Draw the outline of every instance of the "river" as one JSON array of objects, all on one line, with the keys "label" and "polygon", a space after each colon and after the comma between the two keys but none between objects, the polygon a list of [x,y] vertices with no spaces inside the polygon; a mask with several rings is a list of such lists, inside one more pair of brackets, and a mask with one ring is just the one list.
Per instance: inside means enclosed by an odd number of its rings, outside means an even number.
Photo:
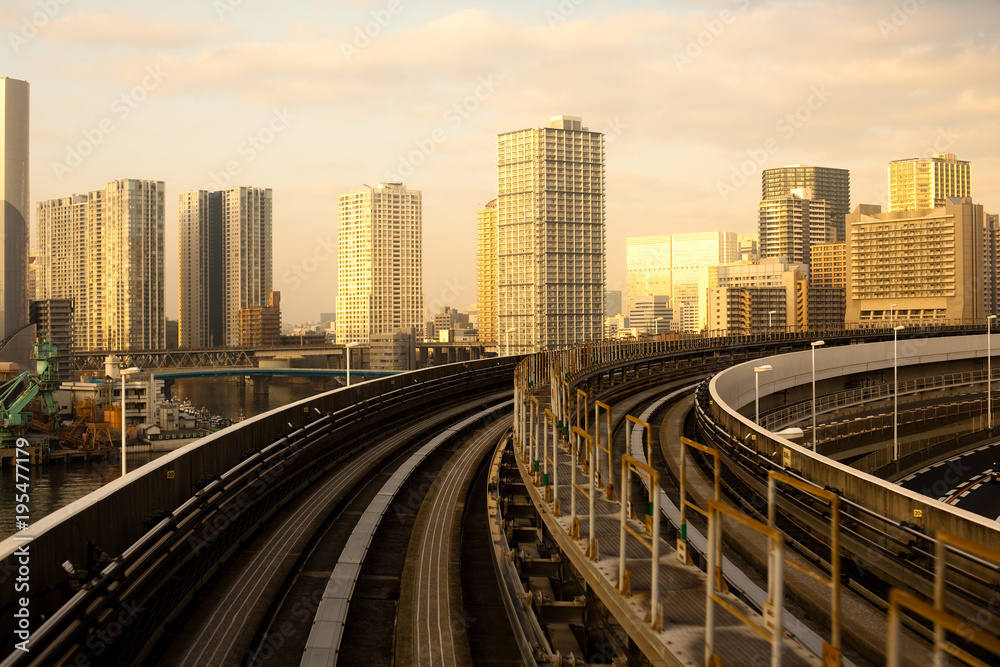
[{"label": "river", "polygon": [[[250,417],[316,394],[311,384],[292,381],[275,380],[270,383],[267,399],[254,396],[252,382],[243,383],[240,379],[207,378],[177,380],[172,395],[181,400],[189,400],[195,408],[206,408],[210,413],[235,420],[241,417]],[[29,467],[30,522],[34,523],[43,517],[81,498],[120,476],[120,459],[116,456],[106,461],[95,461],[88,463],[50,463],[44,466]],[[8,464],[0,475],[0,540],[8,537],[16,531],[16,470]],[[130,453],[128,463],[131,471],[169,452]]]}]

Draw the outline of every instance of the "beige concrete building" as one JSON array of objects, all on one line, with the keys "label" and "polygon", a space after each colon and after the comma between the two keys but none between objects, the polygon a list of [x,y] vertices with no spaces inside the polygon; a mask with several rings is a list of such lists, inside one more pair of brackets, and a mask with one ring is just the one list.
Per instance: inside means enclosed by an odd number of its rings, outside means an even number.
[{"label": "beige concrete building", "polygon": [[985,221],[983,247],[984,285],[984,316],[995,315],[1000,315],[1000,214],[984,214]]},{"label": "beige concrete building", "polygon": [[0,76],[0,341],[4,341],[28,324],[27,274],[28,270],[30,205],[29,176],[29,103],[30,87],[28,82]]},{"label": "beige concrete building", "polygon": [[969,198],[947,198],[943,207],[927,210],[881,212],[881,206],[860,206],[847,218],[849,235],[845,258],[848,269],[847,323],[857,322],[862,326],[886,326],[891,319],[901,324],[954,324],[981,320],[984,316],[984,276],[983,239],[985,226],[983,209]]},{"label": "beige concrete building", "polygon": [[123,178],[110,182],[105,188],[81,195],[39,202],[37,206],[38,263],[37,294],[41,299],[72,299],[74,311],[74,346],[80,350],[140,350],[163,349],[166,343],[164,289],[164,182]]},{"label": "beige concrete building", "polygon": [[706,324],[706,303],[709,271],[712,266],[739,261],[741,250],[738,234],[731,232],[701,232],[663,236],[630,238],[626,240],[626,262],[629,308],[630,314],[637,297],[645,295],[668,296],[672,315],[672,329],[679,331],[700,331]]},{"label": "beige concrete building", "polygon": [[944,206],[949,197],[972,197],[971,165],[968,161],[958,160],[956,155],[948,153],[939,153],[927,158],[914,158],[891,161],[888,167],[889,211],[922,211]]},{"label": "beige concrete building", "polygon": [[807,299],[809,266],[799,263],[792,263],[783,258],[768,258],[756,263],[740,262],[717,266],[711,273],[707,292],[708,314],[707,330],[721,334],[746,334],[805,330],[808,323],[808,304]]},{"label": "beige concrete building", "polygon": [[808,302],[808,328],[812,331],[818,331],[844,328],[846,312],[846,288],[847,280],[846,257],[846,243],[815,244],[811,250],[810,279],[807,296]]},{"label": "beige concrete building", "polygon": [[422,192],[409,190],[401,183],[383,183],[376,187],[366,186],[359,190],[341,193],[338,199],[338,251],[336,311],[336,337],[338,343],[369,342],[372,335],[423,328],[424,304],[422,285]]},{"label": "beige concrete building", "polygon": [[498,278],[498,237],[496,199],[493,199],[482,209],[477,212],[477,302],[479,339],[487,349],[497,350],[497,300]]},{"label": "beige concrete building", "polygon": [[511,353],[525,353],[603,338],[603,302],[605,286],[605,183],[604,134],[584,128],[579,117],[561,116],[550,118],[548,127],[524,129],[497,135],[497,185],[498,265],[497,336],[505,341],[509,331]]},{"label": "beige concrete building", "polygon": [[811,279],[810,284],[817,287],[834,287],[845,288],[847,283],[846,262],[846,243],[826,243],[812,246],[810,270]]}]

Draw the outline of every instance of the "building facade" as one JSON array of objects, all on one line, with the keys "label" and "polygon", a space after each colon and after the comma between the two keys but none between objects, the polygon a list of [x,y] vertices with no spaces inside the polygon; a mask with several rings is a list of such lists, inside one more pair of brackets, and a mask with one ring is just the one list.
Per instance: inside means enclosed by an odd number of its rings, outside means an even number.
[{"label": "building facade", "polygon": [[762,200],[787,198],[794,190],[806,188],[810,190],[812,199],[825,201],[827,206],[827,224],[835,229],[831,241],[842,241],[846,240],[845,217],[850,211],[850,172],[846,169],[800,165],[792,165],[783,167],[767,169],[762,172]]},{"label": "building facade", "polygon": [[1000,214],[984,214],[983,262],[984,272],[984,316],[1000,315]]},{"label": "building facade", "polygon": [[497,333],[498,237],[496,199],[493,199],[482,209],[477,212],[477,302],[479,338],[487,348],[497,349]]},{"label": "building facade", "polygon": [[794,189],[786,196],[760,200],[758,212],[759,232],[759,258],[783,257],[794,263],[810,263],[810,247],[817,243],[824,243],[835,240],[836,232],[831,224],[827,201],[816,198],[810,188]]},{"label": "building facade", "polygon": [[272,192],[270,188],[236,187],[216,192],[199,191],[183,193],[179,196],[179,246],[180,250],[179,329],[180,345],[185,348],[211,347],[221,345],[238,345],[240,338],[240,309],[266,305],[273,287],[272,224]]},{"label": "building facade", "polygon": [[636,329],[639,333],[656,334],[668,333],[672,328],[673,314],[669,304],[669,296],[646,295],[637,298],[629,317],[630,326]]},{"label": "building facade", "polygon": [[164,186],[162,181],[125,179],[111,182],[104,188],[80,195],[39,202],[37,206],[37,258],[36,295],[41,299],[72,299],[74,314],[74,347],[79,350],[140,350],[163,349],[165,345],[164,258]]},{"label": "building facade", "polygon": [[602,338],[605,277],[605,191],[604,134],[584,128],[580,117],[562,116],[550,118],[548,127],[519,130],[497,135],[497,184],[498,262],[497,336],[510,336],[510,353],[526,353]]},{"label": "building facade", "polygon": [[985,220],[982,206],[973,203],[970,198],[948,198],[944,206],[929,210],[910,210],[882,212],[880,206],[860,206],[848,217],[849,237],[845,259],[848,269],[847,322],[868,326],[886,326],[892,321],[902,324],[936,324],[980,321],[984,316],[984,243]]},{"label": "building facade", "polygon": [[377,186],[339,194],[338,202],[338,250],[336,316],[336,336],[338,343],[369,343],[371,335],[423,328],[422,256],[422,192],[409,190],[401,183],[383,183]]},{"label": "building facade", "polygon": [[629,314],[637,297],[644,295],[668,296],[672,315],[672,329],[679,331],[700,331],[706,324],[706,305],[709,270],[713,266],[739,261],[741,252],[738,234],[730,232],[702,232],[653,237],[627,238],[627,274]]},{"label": "building facade", "polygon": [[768,258],[756,263],[740,262],[716,267],[707,291],[708,311],[708,329],[719,334],[747,334],[806,330],[808,319],[808,302],[807,297],[809,266],[799,263],[792,263],[784,258]]},{"label": "building facade", "polygon": [[920,211],[943,207],[949,197],[972,197],[971,165],[968,161],[958,160],[956,155],[948,153],[939,153],[926,158],[914,158],[891,161],[888,167],[889,211]]},{"label": "building facade", "polygon": [[278,346],[282,343],[281,326],[280,292],[271,292],[268,298],[267,305],[257,305],[240,308],[238,312],[239,323],[237,344],[246,348],[265,348]]},{"label": "building facade", "polygon": [[0,341],[6,340],[28,324],[27,272],[28,268],[30,208],[29,171],[29,84],[25,81],[0,76]]},{"label": "building facade", "polygon": [[[36,325],[36,336],[41,337],[46,337],[57,349],[60,355],[68,355],[73,353],[73,301],[69,299],[48,299],[30,301],[29,312],[29,322]],[[58,378],[63,381],[68,381],[72,379],[72,370],[65,364],[58,370]]]}]

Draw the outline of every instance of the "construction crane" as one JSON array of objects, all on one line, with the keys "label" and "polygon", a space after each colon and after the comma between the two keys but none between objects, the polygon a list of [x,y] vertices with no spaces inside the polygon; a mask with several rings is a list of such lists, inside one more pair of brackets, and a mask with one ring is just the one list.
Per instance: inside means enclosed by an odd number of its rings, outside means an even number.
[{"label": "construction crane", "polygon": [[60,408],[52,393],[57,386],[58,362],[58,349],[46,338],[39,338],[34,343],[32,356],[37,362],[37,373],[26,371],[0,386],[0,448],[15,447],[17,438],[22,437],[33,418],[33,414],[24,410],[34,398],[41,394],[48,417],[58,416]]}]

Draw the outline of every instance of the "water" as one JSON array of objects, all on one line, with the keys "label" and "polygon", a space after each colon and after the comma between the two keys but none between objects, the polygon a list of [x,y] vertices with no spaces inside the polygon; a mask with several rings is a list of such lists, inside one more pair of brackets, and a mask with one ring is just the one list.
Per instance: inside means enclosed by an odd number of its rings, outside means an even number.
[{"label": "water", "polygon": [[[280,406],[314,395],[315,391],[310,383],[271,381],[267,398],[254,396],[252,383],[234,379],[213,378],[176,380],[172,395],[182,400],[188,399],[195,408],[205,407],[210,413],[234,420],[259,414]],[[28,468],[30,522],[34,523],[48,514],[81,498],[120,476],[120,460],[118,452],[113,452],[106,461],[54,463]],[[0,540],[16,532],[16,471],[12,465],[7,465],[0,474]],[[128,465],[130,472],[169,452],[129,453]]]}]

